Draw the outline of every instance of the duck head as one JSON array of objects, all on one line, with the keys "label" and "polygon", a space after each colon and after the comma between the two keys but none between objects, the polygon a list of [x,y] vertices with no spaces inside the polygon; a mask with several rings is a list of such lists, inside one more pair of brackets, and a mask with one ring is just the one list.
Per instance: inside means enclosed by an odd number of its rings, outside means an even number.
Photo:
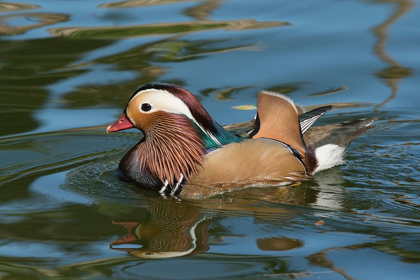
[{"label": "duck head", "polygon": [[170,115],[181,115],[193,122],[203,130],[210,133],[216,133],[214,125],[214,121],[195,96],[190,92],[182,87],[170,84],[153,83],[149,83],[136,90],[129,100],[124,112],[121,118],[113,124],[107,128],[107,132],[111,132],[118,131],[135,127],[142,131],[146,136],[148,130],[154,123],[159,121]]},{"label": "duck head", "polygon": [[238,137],[226,131],[212,118],[193,94],[184,88],[172,84],[150,83],[138,88],[129,100],[122,116],[113,124],[107,128],[107,132],[111,132],[134,128],[141,130],[144,136],[140,142],[124,156],[119,166],[128,179],[147,189],[164,190],[163,186],[169,186],[172,190],[189,178],[190,174],[194,172],[208,150],[214,149],[226,144],[241,141]]}]

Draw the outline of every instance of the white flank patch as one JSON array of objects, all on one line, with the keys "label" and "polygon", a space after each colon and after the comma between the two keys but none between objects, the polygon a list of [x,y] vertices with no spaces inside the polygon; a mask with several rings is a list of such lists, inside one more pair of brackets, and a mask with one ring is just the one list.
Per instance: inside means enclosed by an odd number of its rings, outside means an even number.
[{"label": "white flank patch", "polygon": [[317,160],[319,165],[318,166],[315,170],[314,173],[324,170],[328,169],[335,166],[343,163],[343,158],[347,148],[333,144],[327,144],[316,149],[315,152]]}]

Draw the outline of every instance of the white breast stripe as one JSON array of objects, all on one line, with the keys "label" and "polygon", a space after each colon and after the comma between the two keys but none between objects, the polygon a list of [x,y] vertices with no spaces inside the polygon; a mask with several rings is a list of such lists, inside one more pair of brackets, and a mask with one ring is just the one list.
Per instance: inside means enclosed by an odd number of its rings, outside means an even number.
[{"label": "white breast stripe", "polygon": [[181,185],[184,178],[183,174],[181,172],[180,177],[174,189],[172,190],[171,195],[174,195],[176,193],[178,189]]},{"label": "white breast stripe", "polygon": [[159,190],[159,194],[160,192],[161,194],[165,192],[167,187],[168,187],[168,180],[165,180],[165,182],[160,191]]}]

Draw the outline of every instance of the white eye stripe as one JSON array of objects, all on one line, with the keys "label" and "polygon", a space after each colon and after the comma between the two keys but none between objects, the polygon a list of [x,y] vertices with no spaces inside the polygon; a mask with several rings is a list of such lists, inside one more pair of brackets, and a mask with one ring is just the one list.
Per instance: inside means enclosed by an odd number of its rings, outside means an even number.
[{"label": "white eye stripe", "polygon": [[[138,104],[139,110],[143,113],[149,113],[157,111],[165,111],[170,113],[181,114],[186,116],[198,124],[194,117],[192,116],[191,112],[186,104],[182,100],[165,90],[149,89],[138,92],[130,101],[129,104],[133,101],[138,98],[140,99]],[[148,103],[152,107],[150,111],[145,111],[141,108],[144,103]]]},{"label": "white eye stripe", "polygon": [[[175,96],[169,92],[165,90],[151,89],[147,89],[138,92],[130,101],[129,104],[135,100],[138,102],[138,110],[143,113],[147,114],[152,113],[158,111],[164,111],[169,113],[178,114],[184,115],[194,122],[199,128],[211,138],[220,146],[221,144],[213,134],[202,127],[193,116],[190,110],[186,104],[179,98]],[[142,106],[145,102],[151,105],[151,110],[147,111],[142,110]]]}]

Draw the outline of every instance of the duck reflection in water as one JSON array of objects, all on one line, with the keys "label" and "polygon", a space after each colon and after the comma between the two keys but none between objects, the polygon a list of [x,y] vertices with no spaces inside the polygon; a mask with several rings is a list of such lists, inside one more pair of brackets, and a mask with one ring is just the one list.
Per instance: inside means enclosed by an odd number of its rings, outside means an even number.
[{"label": "duck reflection in water", "polygon": [[183,203],[181,204],[175,201],[163,200],[158,199],[147,209],[151,217],[145,222],[137,222],[115,221],[114,224],[120,225],[126,227],[129,232],[124,237],[113,241],[110,245],[111,249],[116,250],[125,251],[135,256],[147,258],[170,258],[205,253],[209,248],[208,240],[209,236],[208,230],[211,222],[210,216],[200,213],[196,207]]},{"label": "duck reflection in water", "polygon": [[[216,245],[221,242],[226,242],[225,238],[236,235],[224,227],[221,222],[225,220],[222,213],[233,211],[233,213],[252,213],[253,223],[262,224],[271,224],[274,218],[278,223],[279,231],[272,235],[265,236],[255,239],[258,249],[262,251],[287,251],[304,246],[304,241],[282,235],[281,229],[284,222],[285,226],[294,216],[303,214],[295,210],[290,210],[285,207],[279,207],[279,203],[308,205],[316,203],[319,191],[313,188],[304,186],[299,183],[296,186],[246,189],[238,192],[234,196],[226,195],[204,201],[199,203],[169,199],[158,197],[149,200],[151,204],[147,207],[148,219],[126,221],[120,220],[112,222],[127,229],[127,234],[111,243],[109,247],[113,250],[124,251],[137,257],[154,259],[161,258],[169,258],[200,254],[204,253],[210,249],[210,244]],[[249,197],[261,197],[265,200],[250,200]]]}]

